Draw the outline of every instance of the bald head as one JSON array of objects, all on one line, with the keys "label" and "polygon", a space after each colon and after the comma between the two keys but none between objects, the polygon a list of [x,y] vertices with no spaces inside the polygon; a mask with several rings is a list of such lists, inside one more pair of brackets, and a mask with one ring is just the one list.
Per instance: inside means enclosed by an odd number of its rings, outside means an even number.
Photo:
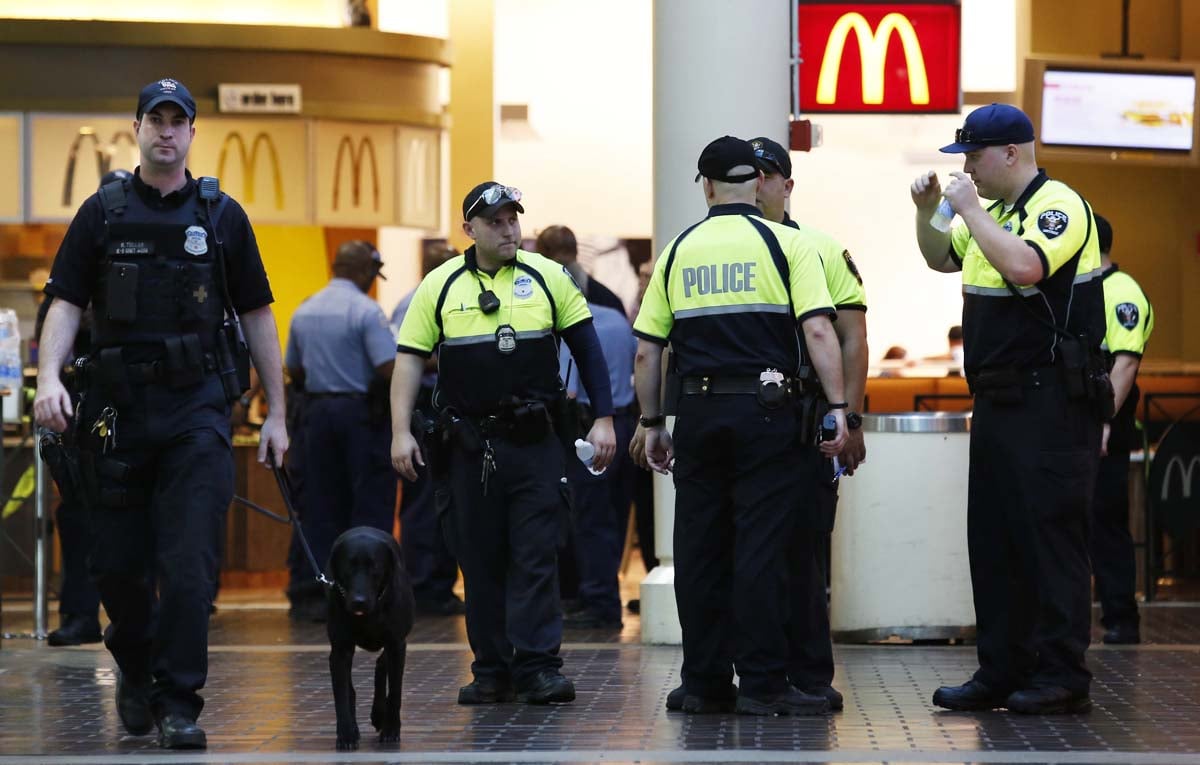
[{"label": "bald head", "polygon": [[[744,204],[755,205],[758,189],[762,179],[761,171],[758,176],[745,181],[734,183],[716,180],[705,177],[703,181],[705,197],[709,206],[740,203]],[[733,175],[756,172],[757,167],[740,165],[730,169],[729,173]]]},{"label": "bald head", "polygon": [[333,276],[351,280],[365,292],[378,275],[383,264],[379,252],[372,243],[362,240],[351,240],[340,245],[336,253],[332,266]]}]

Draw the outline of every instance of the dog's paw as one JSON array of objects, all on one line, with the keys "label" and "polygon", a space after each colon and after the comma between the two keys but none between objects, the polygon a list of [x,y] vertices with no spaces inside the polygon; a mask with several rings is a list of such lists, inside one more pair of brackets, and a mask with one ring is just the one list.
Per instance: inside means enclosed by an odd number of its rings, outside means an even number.
[{"label": "dog's paw", "polygon": [[381,701],[376,701],[372,706],[370,714],[370,722],[374,729],[378,731],[383,727],[384,722],[386,704]]},{"label": "dog's paw", "polygon": [[379,743],[396,743],[400,741],[400,723],[385,725],[380,732],[378,739]]},{"label": "dog's paw", "polygon": [[336,744],[337,751],[350,751],[357,750],[360,738],[360,733],[357,725],[349,726],[345,728],[339,725],[339,727]]}]

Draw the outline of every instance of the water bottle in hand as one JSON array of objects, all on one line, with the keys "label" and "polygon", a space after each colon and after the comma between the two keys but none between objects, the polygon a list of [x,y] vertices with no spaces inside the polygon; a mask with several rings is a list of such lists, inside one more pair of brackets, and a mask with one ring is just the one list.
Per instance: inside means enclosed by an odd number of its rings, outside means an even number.
[{"label": "water bottle in hand", "polygon": [[940,232],[947,232],[950,230],[952,221],[956,213],[948,200],[943,197],[940,202],[934,214],[929,221],[931,227]]},{"label": "water bottle in hand", "polygon": [[592,467],[595,449],[591,443],[583,439],[576,439],[575,444],[576,453],[578,458],[593,475],[601,475],[604,471],[597,471]]}]

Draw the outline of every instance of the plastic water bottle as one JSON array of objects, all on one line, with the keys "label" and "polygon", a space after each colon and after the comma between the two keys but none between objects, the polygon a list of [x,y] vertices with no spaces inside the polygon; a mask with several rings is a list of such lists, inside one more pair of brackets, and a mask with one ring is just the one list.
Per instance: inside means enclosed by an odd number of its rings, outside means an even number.
[{"label": "plastic water bottle", "polygon": [[950,230],[952,221],[956,213],[948,200],[943,197],[929,222],[934,229],[941,232],[947,232]]},{"label": "plastic water bottle", "polygon": [[594,456],[594,446],[589,442],[583,439],[576,439],[575,444],[576,453],[578,458],[593,475],[601,475],[604,471],[597,471],[592,467]]},{"label": "plastic water bottle", "polygon": [[21,395],[23,383],[23,367],[22,363],[19,327],[16,312],[12,309],[0,309],[0,387],[8,390],[10,394],[2,398],[3,419],[8,422],[15,422],[19,420],[21,408]]}]

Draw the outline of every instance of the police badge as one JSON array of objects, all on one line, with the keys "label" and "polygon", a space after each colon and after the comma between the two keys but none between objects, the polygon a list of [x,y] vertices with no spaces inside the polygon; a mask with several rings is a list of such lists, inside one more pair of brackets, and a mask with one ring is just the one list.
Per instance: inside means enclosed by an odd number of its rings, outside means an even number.
[{"label": "police badge", "polygon": [[497,328],[496,335],[496,345],[499,352],[506,355],[511,354],[515,351],[517,346],[516,333],[511,325],[505,324]]},{"label": "police badge", "polygon": [[185,238],[184,249],[187,253],[197,256],[203,255],[208,252],[207,241],[207,232],[203,227],[194,225],[188,227],[185,231]]}]

